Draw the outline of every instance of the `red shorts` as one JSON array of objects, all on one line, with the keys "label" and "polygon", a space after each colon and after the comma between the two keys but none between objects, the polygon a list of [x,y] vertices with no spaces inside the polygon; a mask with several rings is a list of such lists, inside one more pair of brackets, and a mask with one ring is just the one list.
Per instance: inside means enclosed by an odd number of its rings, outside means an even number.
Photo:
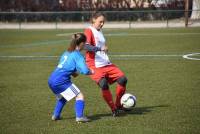
[{"label": "red shorts", "polygon": [[90,75],[91,79],[94,80],[97,84],[101,78],[106,78],[108,80],[109,84],[110,84],[114,83],[117,79],[123,76],[124,76],[124,74],[116,65],[112,64],[110,65],[109,65],[102,67],[97,68],[93,67],[91,67],[89,68],[94,70],[94,74]]}]

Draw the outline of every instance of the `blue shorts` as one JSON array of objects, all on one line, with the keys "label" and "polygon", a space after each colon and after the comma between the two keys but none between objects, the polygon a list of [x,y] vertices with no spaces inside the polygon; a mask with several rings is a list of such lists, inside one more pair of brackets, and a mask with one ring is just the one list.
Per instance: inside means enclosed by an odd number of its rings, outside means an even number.
[{"label": "blue shorts", "polygon": [[50,88],[54,94],[59,94],[64,91],[72,85],[72,83],[61,84],[59,85],[55,85],[50,82],[48,83]]}]

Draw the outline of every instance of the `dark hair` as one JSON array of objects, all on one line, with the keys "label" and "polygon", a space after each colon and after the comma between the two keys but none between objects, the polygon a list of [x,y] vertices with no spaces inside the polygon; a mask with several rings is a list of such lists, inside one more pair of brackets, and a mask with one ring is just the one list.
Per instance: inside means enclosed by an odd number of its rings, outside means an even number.
[{"label": "dark hair", "polygon": [[70,45],[67,50],[70,52],[74,51],[76,48],[76,46],[79,46],[81,44],[79,43],[86,42],[86,36],[82,33],[77,33],[72,35],[72,39]]},{"label": "dark hair", "polygon": [[92,14],[91,21],[93,24],[93,19],[96,19],[101,16],[106,17],[104,16],[106,15],[101,12],[97,12],[99,11],[95,12]]}]

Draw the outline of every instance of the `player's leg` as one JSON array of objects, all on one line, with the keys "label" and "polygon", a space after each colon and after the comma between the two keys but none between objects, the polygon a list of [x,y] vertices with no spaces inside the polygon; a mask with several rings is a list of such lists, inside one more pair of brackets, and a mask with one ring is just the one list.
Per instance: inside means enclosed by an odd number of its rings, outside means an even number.
[{"label": "player's leg", "polygon": [[[115,104],[114,104],[112,95],[109,89],[109,85],[107,79],[105,78],[101,78],[98,83],[101,89],[102,93],[102,95],[104,99],[112,111],[113,112],[115,112],[116,108]],[[115,116],[114,114],[113,116]]]},{"label": "player's leg", "polygon": [[[78,88],[78,86],[77,88],[74,84],[70,84],[72,85],[67,88],[67,89],[60,93],[60,94],[62,97],[63,98],[59,100],[61,101],[58,101],[54,111],[55,115],[60,115],[61,112],[63,107],[66,102],[66,101],[70,101],[72,99],[76,97],[75,110],[76,108],[76,114],[78,117],[83,115],[84,107],[85,101],[84,103],[84,98],[82,94]],[[86,122],[85,119],[84,122]]]},{"label": "player's leg", "polygon": [[79,122],[86,122],[90,121],[86,116],[85,118],[84,113],[85,103],[83,94],[81,92],[77,95],[75,105],[76,117],[76,121]]},{"label": "player's leg", "polygon": [[84,111],[85,103],[83,94],[81,93],[79,89],[76,85],[72,84],[64,93],[61,93],[66,100],[69,101],[75,97],[76,97],[75,105],[74,108],[75,106],[76,120],[78,122],[87,122],[90,120],[84,116]]},{"label": "player's leg", "polygon": [[84,98],[83,94],[81,92],[77,95],[76,99],[75,106],[76,117],[79,118],[83,117],[85,104],[84,99]]},{"label": "player's leg", "polygon": [[109,89],[109,84],[106,78],[106,73],[107,75],[106,68],[107,67],[102,67],[100,68],[89,68],[93,70],[94,70],[95,73],[91,75],[90,74],[91,79],[95,81],[99,86],[101,88],[102,96],[105,101],[108,105],[112,111],[113,113],[116,109],[115,104],[114,104],[112,95]]},{"label": "player's leg", "polygon": [[125,93],[126,89],[127,79],[124,74],[118,67],[113,64],[113,65],[108,66],[107,68],[109,83],[117,82],[116,91],[116,99],[115,104],[117,108],[121,108],[120,100],[123,94]]},{"label": "player's leg", "polygon": [[116,94],[116,99],[115,104],[118,109],[120,109],[122,107],[120,103],[121,98],[125,92],[126,90],[127,78],[124,76],[122,76],[117,79]]},{"label": "player's leg", "polygon": [[62,110],[66,103],[66,99],[61,96],[62,97],[57,97],[57,101],[55,106],[53,115],[52,116],[52,120],[55,120],[53,121],[58,120],[60,119],[60,117]]}]

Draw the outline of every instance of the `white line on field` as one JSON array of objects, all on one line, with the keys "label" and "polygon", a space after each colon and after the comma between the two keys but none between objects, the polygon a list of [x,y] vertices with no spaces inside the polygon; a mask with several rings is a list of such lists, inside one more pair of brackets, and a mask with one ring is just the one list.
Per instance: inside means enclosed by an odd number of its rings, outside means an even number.
[{"label": "white line on field", "polygon": [[41,47],[45,45],[45,46],[52,45],[56,45],[60,44],[58,45],[62,44],[63,46],[64,42],[66,42],[71,41],[66,39],[64,40],[59,40],[45,41],[36,42],[32,43],[22,44],[10,45],[12,44],[2,45],[1,44],[0,48],[19,48],[34,47]]},{"label": "white line on field", "polygon": [[146,54],[148,55],[110,55],[108,56],[115,57],[179,57],[183,55],[150,55]]},{"label": "white line on field", "polygon": [[5,56],[0,56],[0,58],[56,58],[60,56],[29,56],[27,55],[28,56],[23,55],[25,56],[18,56],[20,55],[16,56],[9,56],[3,55]]},{"label": "white line on field", "polygon": [[135,33],[137,34],[131,33],[122,34],[124,33],[120,34],[107,34],[107,36],[169,36],[173,35],[171,36],[176,35],[181,35],[179,36],[186,35],[196,35],[200,34],[200,33],[151,33],[153,34],[143,33],[140,34],[138,33],[139,34]]},{"label": "white line on field", "polygon": [[189,54],[183,55],[183,58],[191,60],[200,60],[199,58],[189,57],[191,56],[200,55],[200,53],[193,53]]},{"label": "white line on field", "polygon": [[[110,33],[104,35],[107,36],[162,36],[177,35],[181,35],[179,36],[186,35],[199,35],[200,33],[150,33],[152,34],[148,33],[114,33],[108,34]],[[70,36],[75,33],[63,33],[61,34],[56,34],[56,36]]]},{"label": "white line on field", "polygon": [[[190,54],[181,55],[171,54],[162,54],[164,55],[160,54],[136,54],[138,55],[134,54],[117,54],[119,55],[113,54],[109,55],[112,59],[112,57],[115,58],[123,58],[138,57],[181,57],[185,59],[194,60],[200,60],[199,58],[191,57],[192,56],[200,55],[200,53],[192,53]],[[7,58],[14,58],[18,59],[29,58],[58,58],[61,56],[45,56],[39,55],[41,56],[35,55],[37,56],[31,55],[19,55],[13,56],[15,55],[11,56],[13,55],[0,55],[1,60],[2,59]]]},{"label": "white line on field", "polygon": [[56,36],[71,36],[76,33],[78,32],[74,32],[72,33],[68,33],[56,34]]},{"label": "white line on field", "polygon": [[[123,55],[125,54],[121,55],[120,54],[118,55],[108,55],[111,57],[128,57],[126,58],[131,57],[181,57],[184,55],[137,55],[131,54],[133,55],[127,54],[129,55]],[[9,55],[11,56],[7,55],[8,56],[4,55],[1,55],[0,58],[56,58],[60,56],[35,56],[31,55],[30,57],[30,55],[24,56],[26,55],[22,56],[21,54],[21,56],[19,55],[17,56],[18,55],[14,56]]]}]

